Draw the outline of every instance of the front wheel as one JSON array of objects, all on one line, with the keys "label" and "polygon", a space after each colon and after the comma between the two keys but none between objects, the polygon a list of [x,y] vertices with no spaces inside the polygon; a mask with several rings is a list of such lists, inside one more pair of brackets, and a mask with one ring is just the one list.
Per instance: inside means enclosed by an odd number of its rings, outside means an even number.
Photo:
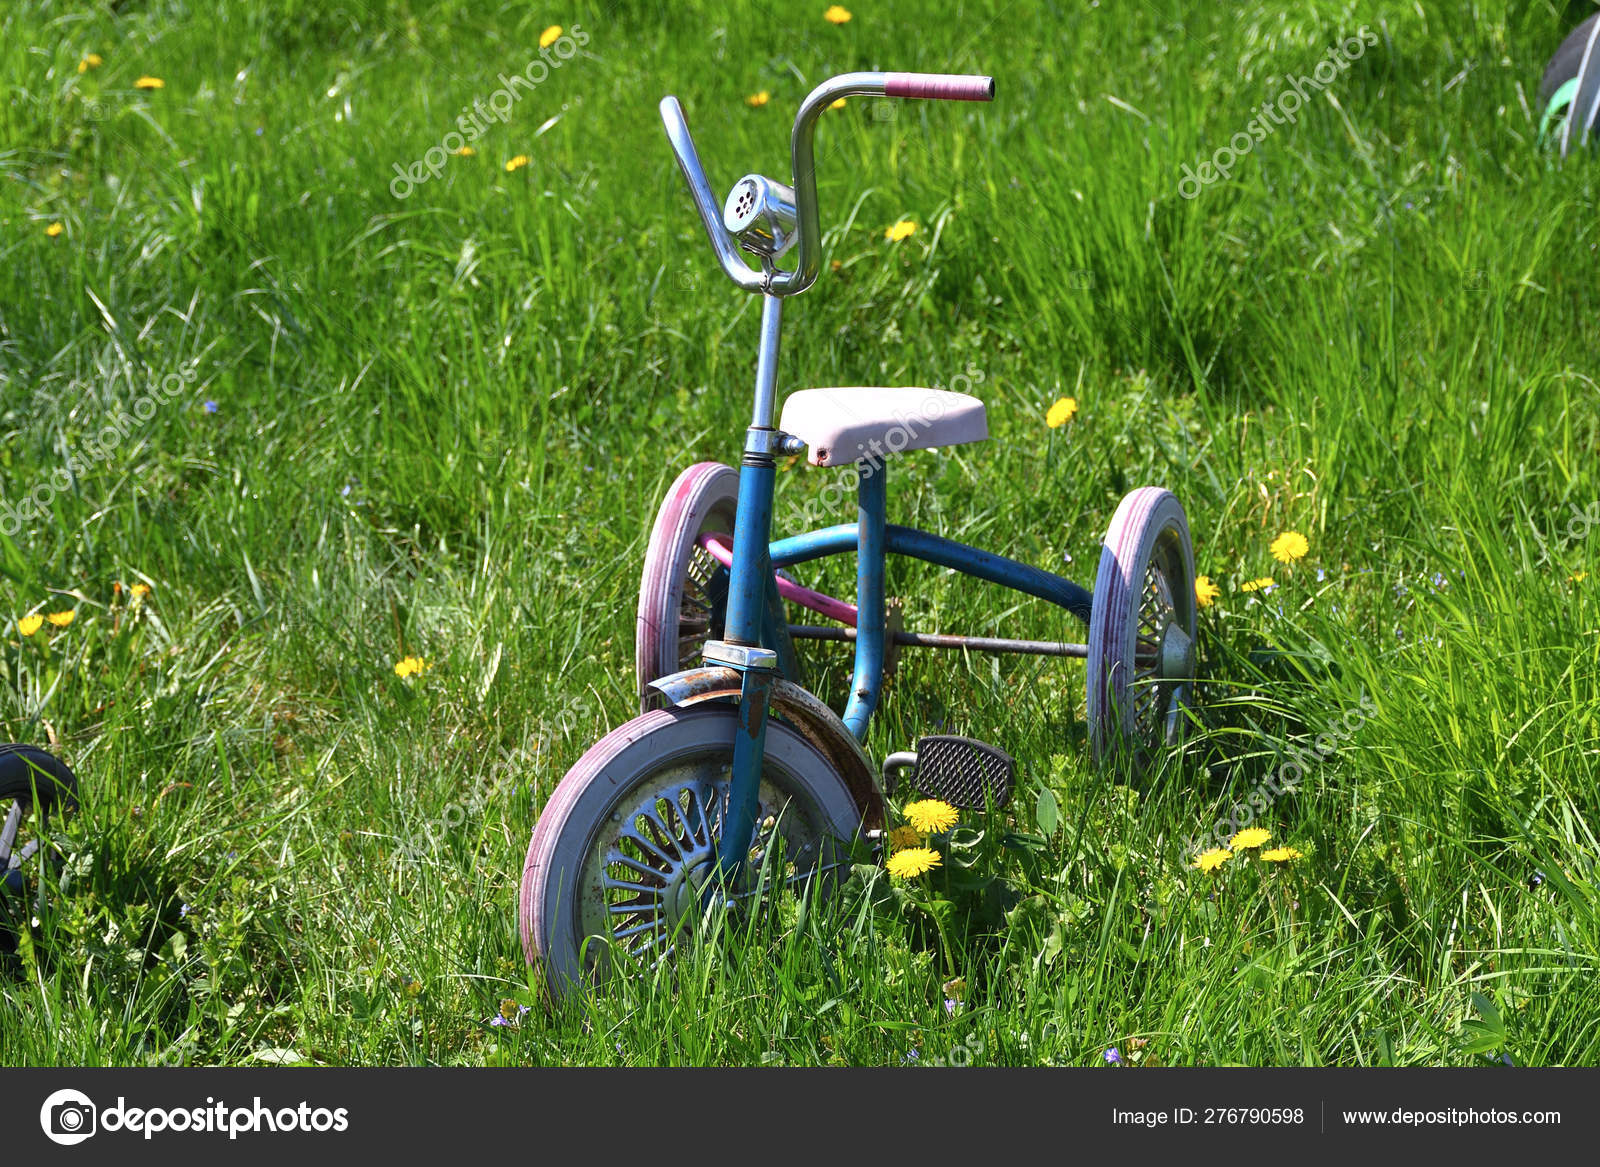
[{"label": "front wheel", "polygon": [[1092,755],[1102,765],[1121,757],[1142,770],[1163,747],[1179,741],[1194,682],[1197,615],[1193,553],[1186,516],[1177,498],[1163,488],[1143,487],[1124,496],[1107,531],[1096,579],[1088,645],[1087,710]]},{"label": "front wheel", "polygon": [[[701,915],[707,883],[715,877],[738,718],[737,709],[721,703],[713,708],[653,710],[614,730],[588,750],[561,781],[541,815],[530,840],[521,889],[519,924],[527,961],[541,966],[552,994],[561,995],[585,981],[604,979],[611,947],[649,967],[668,957]],[[757,894],[769,853],[784,860],[783,882],[795,886],[845,867],[845,848],[859,833],[860,812],[845,783],[823,756],[787,724],[769,720],[755,829],[744,873],[722,893],[734,901]]]}]

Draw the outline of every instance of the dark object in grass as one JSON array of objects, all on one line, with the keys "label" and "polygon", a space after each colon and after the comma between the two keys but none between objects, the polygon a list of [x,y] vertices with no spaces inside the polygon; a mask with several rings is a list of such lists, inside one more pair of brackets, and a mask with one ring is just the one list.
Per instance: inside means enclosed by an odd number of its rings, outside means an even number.
[{"label": "dark object in grass", "polygon": [[[0,953],[8,954],[16,950],[16,928],[27,924],[27,895],[26,864],[41,852],[45,829],[52,814],[68,812],[77,806],[78,781],[72,770],[52,755],[36,747],[0,742],[0,852]],[[38,816],[37,831],[20,849],[15,847],[23,820],[37,808]]]},{"label": "dark object in grass", "polygon": [[1539,132],[1541,142],[1551,132],[1557,136],[1562,157],[1566,156],[1573,145],[1584,143],[1596,129],[1597,115],[1600,111],[1600,13],[1595,13],[1579,24],[1562,43],[1547,65],[1538,90],[1538,103],[1542,110]]}]

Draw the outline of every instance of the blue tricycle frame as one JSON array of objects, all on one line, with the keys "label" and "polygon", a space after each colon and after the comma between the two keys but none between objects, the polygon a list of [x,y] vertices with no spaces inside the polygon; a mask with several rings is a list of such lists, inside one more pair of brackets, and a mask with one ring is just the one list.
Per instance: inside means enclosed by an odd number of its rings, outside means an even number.
[{"label": "blue tricycle frame", "polygon": [[[636,957],[663,960],[706,905],[760,894],[761,878],[745,873],[778,840],[797,871],[785,884],[832,869],[833,842],[880,834],[887,821],[884,784],[864,747],[893,646],[1084,658],[1086,662],[1088,739],[1095,760],[1144,763],[1181,731],[1195,672],[1196,603],[1192,546],[1183,509],[1168,491],[1144,486],[1122,498],[1105,537],[1093,592],[1060,575],[922,530],[888,523],[885,443],[892,454],[986,439],[983,403],[970,395],[931,389],[809,389],[790,395],[777,415],[777,372],[785,298],[809,289],[821,266],[813,139],[820,114],[853,95],[989,101],[995,90],[989,77],[867,72],[837,76],[816,87],[801,104],[791,139],[793,187],[756,174],[742,177],[719,209],[675,97],[659,104],[665,129],[723,272],[737,287],[762,296],[753,406],[735,484],[730,466],[700,462],[680,474],[656,518],[642,579],[637,656],[642,712],[598,741],[573,765],[546,802],[529,843],[518,912],[524,951],[558,994],[598,972],[596,935]],[[889,555],[917,559],[1057,605],[1088,627],[1085,644],[902,631],[888,611],[885,576]],[[778,460],[803,454],[816,465],[855,466],[857,520],[773,540],[773,516]],[[999,805],[995,792],[1009,793],[1013,763],[1002,751],[970,739],[940,736],[885,758],[881,773],[908,768],[923,791],[942,773],[964,784],[972,771],[986,775],[964,805]],[[855,642],[853,677],[841,715],[805,689],[793,642],[800,638]],[[856,555],[856,607],[799,586],[784,569],[846,552]],[[789,624],[786,598],[855,628]],[[914,435],[901,426],[907,408],[928,422]],[[690,587],[697,589],[691,619],[684,616]],[[1002,782],[986,765],[1002,760]],[[775,262],[793,248],[793,267]]]},{"label": "blue tricycle frame", "polygon": [[[805,447],[774,427],[775,376],[781,331],[782,297],[764,296],[755,409],[748,432],[739,477],[737,520],[730,565],[719,570],[726,575],[720,640],[709,642],[705,662],[712,668],[729,668],[740,674],[739,721],[719,861],[730,877],[741,864],[754,826],[772,684],[775,675],[797,683],[801,675],[777,585],[777,570],[831,556],[854,553],[857,559],[855,661],[849,696],[841,721],[845,729],[863,745],[881,694],[889,631],[887,630],[886,568],[888,556],[901,554],[1048,601],[1068,611],[1088,628],[1093,607],[1093,593],[1060,575],[912,527],[887,524],[887,462],[881,458],[858,464],[856,523],[840,524],[770,542],[777,470],[773,450],[799,454]],[[920,640],[948,641],[939,646],[1082,657],[1088,654],[1087,644],[969,638],[908,638],[915,645]],[[716,679],[701,668],[660,678],[650,684],[675,704],[688,703]],[[708,590],[717,597],[724,581],[715,578]]]}]

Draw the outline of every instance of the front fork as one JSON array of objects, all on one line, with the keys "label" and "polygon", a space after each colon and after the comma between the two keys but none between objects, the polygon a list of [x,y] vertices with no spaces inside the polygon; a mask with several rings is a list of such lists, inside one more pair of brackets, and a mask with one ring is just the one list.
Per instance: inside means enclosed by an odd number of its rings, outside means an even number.
[{"label": "front fork", "polygon": [[[762,626],[770,624],[769,592],[775,593],[769,548],[776,465],[770,453],[748,448],[742,462],[724,641],[707,643],[704,660],[709,664],[726,664],[740,671],[742,679],[737,728],[733,754],[729,796],[719,847],[719,869],[726,878],[736,874],[745,860],[755,831],[771,684],[780,669],[777,651],[761,647]],[[760,439],[753,426],[747,446],[755,446]]]}]

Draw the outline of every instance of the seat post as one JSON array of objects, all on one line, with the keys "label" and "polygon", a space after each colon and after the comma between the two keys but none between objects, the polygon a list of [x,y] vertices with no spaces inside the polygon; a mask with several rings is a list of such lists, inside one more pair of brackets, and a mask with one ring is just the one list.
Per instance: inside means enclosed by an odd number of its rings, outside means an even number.
[{"label": "seat post", "polygon": [[886,461],[880,458],[857,463],[858,480],[857,587],[857,627],[855,667],[850,696],[842,721],[859,742],[864,740],[879,697],[883,672],[886,621],[885,602],[886,528]]}]

